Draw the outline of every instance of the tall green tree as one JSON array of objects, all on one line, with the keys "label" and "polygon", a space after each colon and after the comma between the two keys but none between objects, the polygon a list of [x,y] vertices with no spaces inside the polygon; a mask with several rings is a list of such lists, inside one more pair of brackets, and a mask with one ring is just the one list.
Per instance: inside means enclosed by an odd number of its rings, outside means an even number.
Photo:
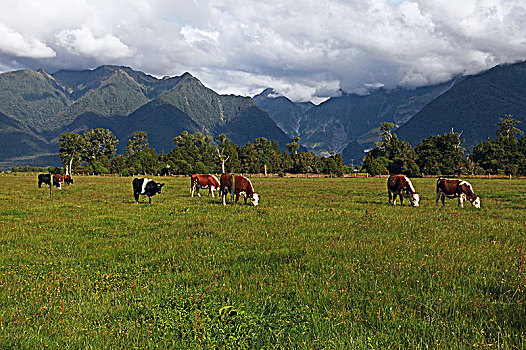
[{"label": "tall green tree", "polygon": [[461,146],[462,142],[460,138],[461,134],[453,132],[448,133],[436,136],[431,136],[421,141],[415,148],[417,165],[424,174],[442,175],[453,174],[457,174],[461,173],[464,166],[463,161],[463,152],[466,150]]},{"label": "tall green tree", "polygon": [[497,137],[502,137],[515,138],[515,135],[522,135],[525,133],[515,126],[522,122],[515,119],[514,120],[513,115],[507,114],[503,118],[499,118],[499,121],[496,125],[499,129],[496,131]]},{"label": "tall green tree", "polygon": [[86,150],[85,154],[88,160],[96,159],[102,156],[104,156],[109,159],[113,158],[115,154],[117,149],[118,141],[113,133],[109,129],[97,128],[98,129],[93,129],[84,133],[85,145],[86,143],[85,150]]},{"label": "tall green tree", "polygon": [[126,147],[125,156],[130,156],[136,153],[146,150],[149,146],[148,138],[147,137],[147,133],[143,131],[137,131],[132,134],[132,135],[128,141],[128,143]]},{"label": "tall green tree", "polygon": [[230,145],[230,141],[224,133],[221,133],[216,139],[219,143],[217,149],[217,151],[219,159],[221,166],[221,173],[225,173],[226,169],[225,168],[225,164],[231,156],[228,154],[228,150]]},{"label": "tall green tree", "polygon": [[59,156],[66,170],[66,174],[70,173],[75,165],[78,165],[81,160],[83,153],[85,149],[85,139],[80,135],[76,133],[65,133],[60,135],[58,148],[59,150]]},{"label": "tall green tree", "polygon": [[287,143],[286,146],[287,149],[291,155],[296,154],[300,147],[300,138],[296,136],[291,143]]},{"label": "tall green tree", "polygon": [[407,141],[400,141],[395,133],[391,133],[391,129],[395,125],[391,123],[381,123],[381,131],[377,134],[382,137],[382,141],[376,142],[374,149],[368,152],[362,165],[362,169],[373,175],[378,175],[387,173],[394,174],[403,174],[411,176],[416,176],[420,174],[420,169],[416,162],[416,153]]},{"label": "tall green tree", "polygon": [[273,154],[272,142],[264,137],[260,137],[255,140],[254,144],[258,157],[259,163],[263,166],[264,170],[264,175],[267,176],[267,167]]},{"label": "tall green tree", "polygon": [[483,171],[489,174],[506,174],[511,175],[522,174],[526,174],[526,153],[522,146],[524,142],[524,136],[520,141],[515,137],[524,133],[515,127],[520,121],[513,119],[511,115],[507,115],[503,118],[500,118],[500,122],[495,125],[499,128],[496,132],[497,138],[493,141],[489,136],[486,141],[475,146],[471,155],[470,159],[483,169]]}]

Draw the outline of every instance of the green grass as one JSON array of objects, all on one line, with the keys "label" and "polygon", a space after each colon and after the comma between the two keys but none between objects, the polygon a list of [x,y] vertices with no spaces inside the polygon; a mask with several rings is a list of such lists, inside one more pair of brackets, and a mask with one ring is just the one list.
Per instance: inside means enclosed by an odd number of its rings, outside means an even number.
[{"label": "green grass", "polygon": [[189,178],[161,178],[166,184],[161,195],[153,196],[151,206],[143,196],[139,205],[134,204],[130,178],[110,177],[76,177],[74,185],[55,191],[51,201],[48,188],[38,189],[36,176],[1,175],[0,186],[0,348],[240,348],[327,349],[414,348],[526,348],[526,271],[520,251],[525,239],[526,180],[469,180],[482,200],[482,209],[456,207],[456,200],[448,200],[444,208],[434,206],[434,179],[413,179],[413,183],[422,197],[420,208],[393,206],[387,203],[386,179],[252,178],[252,182],[261,196],[260,206],[222,206],[218,198],[189,198]]}]

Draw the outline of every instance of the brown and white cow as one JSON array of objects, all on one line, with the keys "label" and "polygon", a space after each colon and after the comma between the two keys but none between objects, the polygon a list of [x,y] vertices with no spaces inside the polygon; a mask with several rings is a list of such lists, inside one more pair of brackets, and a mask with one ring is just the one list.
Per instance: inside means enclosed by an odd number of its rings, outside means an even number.
[{"label": "brown and white cow", "polygon": [[62,175],[58,174],[54,174],[53,176],[54,178],[54,182],[57,182],[59,184],[58,188],[61,189],[61,185],[64,183],[64,179]]},{"label": "brown and white cow", "polygon": [[[251,181],[247,178],[239,175],[235,175],[235,193],[236,197],[234,202],[234,206],[239,199],[240,194],[244,197],[245,204],[247,203],[247,199],[250,199],[252,204],[256,207],[259,203],[259,195],[255,193]],[[232,175],[223,173],[221,176],[220,185],[220,193],[222,194],[223,204],[226,205],[226,197],[229,192],[231,192],[232,186]]]},{"label": "brown and white cow", "polygon": [[475,195],[472,188],[471,184],[466,181],[450,179],[442,178],[438,178],[436,186],[436,198],[435,202],[436,206],[440,197],[444,207],[445,205],[445,197],[452,198],[459,197],[458,206],[463,207],[464,200],[468,199],[475,208],[480,208],[481,203],[480,198]]},{"label": "brown and white cow", "polygon": [[194,190],[196,190],[198,196],[200,197],[199,188],[203,188],[204,189],[209,188],[209,194],[207,195],[214,197],[214,190],[220,191],[220,185],[219,181],[216,176],[208,174],[191,174],[191,196],[194,197]]},{"label": "brown and white cow", "polygon": [[387,184],[389,199],[390,204],[392,199],[392,205],[396,205],[396,199],[397,195],[400,196],[400,203],[403,207],[403,198],[409,198],[411,205],[417,207],[419,206],[420,196],[416,192],[411,181],[407,176],[403,175],[391,175],[388,179]]}]

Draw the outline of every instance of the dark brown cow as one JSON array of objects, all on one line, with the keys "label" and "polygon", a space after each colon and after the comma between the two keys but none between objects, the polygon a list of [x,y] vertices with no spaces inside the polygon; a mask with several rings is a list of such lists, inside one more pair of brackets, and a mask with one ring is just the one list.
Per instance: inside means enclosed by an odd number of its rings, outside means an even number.
[{"label": "dark brown cow", "polygon": [[[255,193],[251,181],[247,178],[239,175],[235,175],[235,193],[236,197],[234,202],[234,206],[239,199],[240,194],[244,197],[245,205],[247,202],[248,197],[254,206],[257,206],[259,203],[259,195]],[[221,176],[220,185],[220,192],[222,195],[223,200],[223,204],[226,205],[226,197],[229,192],[231,192],[232,184],[232,175],[223,173]]]},{"label": "dark brown cow", "polygon": [[209,194],[207,195],[214,197],[214,190],[220,191],[220,185],[219,181],[216,176],[207,174],[191,174],[191,196],[194,197],[194,190],[196,190],[198,196],[200,197],[199,188],[203,188],[204,189],[209,188]]},{"label": "dark brown cow", "polygon": [[73,184],[73,180],[71,176],[69,175],[64,175],[64,183],[68,185],[71,184]]},{"label": "dark brown cow", "polygon": [[468,199],[475,208],[480,208],[480,198],[475,195],[472,188],[471,184],[466,181],[449,179],[443,178],[438,178],[436,186],[436,198],[435,202],[436,206],[440,197],[444,207],[445,205],[445,197],[452,198],[459,197],[458,206],[463,207],[463,203],[465,199]]},{"label": "dark brown cow", "polygon": [[397,195],[400,196],[400,203],[403,207],[403,198],[409,198],[411,205],[417,207],[419,206],[420,196],[416,192],[410,179],[404,175],[391,175],[388,180],[387,184],[389,199],[390,204],[392,199],[392,205],[396,205],[396,199]]}]

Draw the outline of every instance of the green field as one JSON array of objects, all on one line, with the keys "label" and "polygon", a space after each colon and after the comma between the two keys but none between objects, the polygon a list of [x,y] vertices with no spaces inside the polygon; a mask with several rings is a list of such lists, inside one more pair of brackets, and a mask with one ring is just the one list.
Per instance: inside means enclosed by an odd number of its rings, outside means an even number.
[{"label": "green field", "polygon": [[447,200],[445,208],[434,207],[434,179],[412,179],[422,198],[420,208],[395,206],[387,204],[386,178],[251,178],[256,190],[261,196],[260,206],[221,206],[219,198],[190,198],[190,178],[154,178],[166,183],[162,194],[153,197],[151,206],[143,196],[137,206],[132,197],[131,178],[113,177],[75,177],[75,184],[54,191],[54,198],[49,200],[49,188],[38,189],[36,176],[0,175],[0,348],[251,348],[314,349],[443,348],[526,348],[526,243],[526,180],[470,180],[483,205],[479,211],[466,202],[465,208],[457,208],[455,200]]}]

